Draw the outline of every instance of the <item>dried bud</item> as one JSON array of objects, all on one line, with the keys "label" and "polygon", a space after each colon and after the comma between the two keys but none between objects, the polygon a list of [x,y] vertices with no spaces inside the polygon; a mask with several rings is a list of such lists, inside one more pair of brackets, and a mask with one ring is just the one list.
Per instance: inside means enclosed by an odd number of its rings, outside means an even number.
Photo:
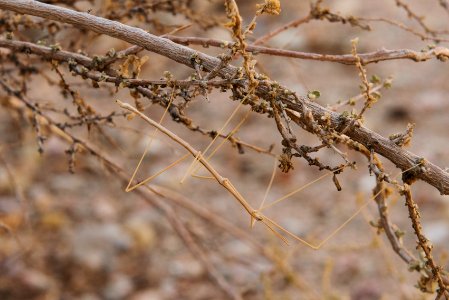
[{"label": "dried bud", "polygon": [[264,13],[272,15],[279,15],[281,11],[281,7],[280,2],[279,0],[265,0],[264,4],[258,4],[257,7],[258,11],[256,12],[259,14],[264,14]]}]

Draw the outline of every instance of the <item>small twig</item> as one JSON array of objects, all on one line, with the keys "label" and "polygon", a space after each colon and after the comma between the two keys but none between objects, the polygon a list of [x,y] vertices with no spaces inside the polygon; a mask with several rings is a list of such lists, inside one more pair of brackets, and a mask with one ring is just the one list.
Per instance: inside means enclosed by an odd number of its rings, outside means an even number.
[{"label": "small twig", "polygon": [[[329,105],[328,108],[334,111],[337,111],[339,107],[340,108],[347,105],[354,105],[359,101],[363,99],[365,99],[365,93],[360,93],[360,94],[354,97],[349,98],[348,100],[337,103],[333,105]],[[376,93],[385,87],[385,82],[380,84],[379,84],[371,88],[370,92],[371,94]]]},{"label": "small twig", "polygon": [[371,89],[371,83],[368,81],[366,69],[362,66],[361,59],[357,52],[357,47],[358,39],[354,39],[351,41],[352,45],[352,54],[356,60],[356,66],[359,72],[359,76],[362,82],[363,91],[364,99],[365,97],[365,102],[361,110],[341,132],[341,134],[345,134],[350,127],[354,126],[356,122],[361,122],[362,117],[366,110],[372,106],[377,100],[372,94]]},{"label": "small twig", "polygon": [[437,37],[435,35],[429,36],[413,29],[400,22],[384,18],[379,17],[377,18],[360,18],[360,20],[362,20],[370,22],[382,22],[397,27],[418,37],[422,39],[423,40],[433,41],[437,43],[442,42],[449,42],[449,39]]},{"label": "small twig", "polygon": [[449,13],[449,2],[446,0],[438,0],[439,3],[442,8],[448,13]]},{"label": "small twig", "polygon": [[424,17],[420,16],[419,16],[411,9],[409,5],[405,3],[401,0],[395,0],[397,6],[404,9],[407,13],[408,17],[414,20],[423,28],[425,32],[432,35],[432,36],[436,36],[437,34],[434,30],[430,29],[423,21]]}]

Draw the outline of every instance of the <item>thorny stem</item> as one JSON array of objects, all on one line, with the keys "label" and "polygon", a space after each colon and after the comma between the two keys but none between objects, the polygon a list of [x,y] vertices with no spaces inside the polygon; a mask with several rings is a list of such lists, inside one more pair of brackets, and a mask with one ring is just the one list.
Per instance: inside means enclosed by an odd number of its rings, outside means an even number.
[{"label": "thorny stem", "polygon": [[361,59],[357,52],[357,47],[358,39],[354,39],[350,42],[352,42],[352,54],[356,60],[356,66],[359,72],[359,76],[362,82],[363,88],[363,94],[365,98],[365,102],[361,110],[356,117],[352,119],[350,123],[341,131],[341,134],[345,134],[347,130],[351,127],[355,125],[355,123],[360,121],[364,113],[372,104],[377,101],[371,93],[371,85],[368,81],[366,69],[362,66]]},{"label": "thorny stem", "polygon": [[403,261],[410,265],[417,260],[408,250],[404,248],[398,236],[393,224],[391,224],[389,217],[387,203],[386,205],[387,190],[383,181],[379,180],[377,176],[376,177],[377,182],[372,194],[376,195],[375,198],[377,205],[380,218],[380,222],[379,225],[381,225],[393,249]]},{"label": "thorny stem", "polygon": [[442,270],[440,266],[437,265],[432,255],[432,250],[433,246],[429,240],[425,236],[422,230],[420,219],[420,215],[417,204],[414,201],[411,194],[410,186],[405,182],[402,191],[406,201],[405,205],[407,206],[409,212],[409,216],[412,222],[412,226],[418,239],[418,245],[423,251],[427,260],[426,265],[432,270],[433,279],[437,281],[439,287],[437,299],[442,295],[444,295],[446,299],[449,299],[449,294],[447,285],[445,284],[441,275]]}]

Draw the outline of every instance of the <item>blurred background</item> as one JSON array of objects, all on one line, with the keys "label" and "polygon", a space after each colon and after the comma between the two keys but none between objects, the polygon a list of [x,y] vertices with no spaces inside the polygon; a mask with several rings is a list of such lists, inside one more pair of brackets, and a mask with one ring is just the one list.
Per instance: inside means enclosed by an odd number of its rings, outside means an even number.
[{"label": "blurred background", "polygon": [[[347,170],[338,177],[343,191],[337,191],[330,176],[322,178],[285,200],[266,209],[264,213],[293,233],[313,244],[319,244],[368,201],[359,214],[317,251],[292,239],[288,246],[261,224],[251,228],[249,215],[216,181],[191,177],[180,183],[193,159],[189,158],[154,179],[149,185],[167,192],[165,197],[152,193],[124,192],[126,184],[100,160],[86,151],[76,152],[73,173],[69,172],[71,145],[56,135],[48,134],[40,155],[32,122],[6,104],[11,98],[2,89],[0,96],[3,106],[0,112],[0,299],[225,299],[229,296],[217,287],[202,259],[194,253],[202,253],[217,272],[246,299],[434,299],[435,295],[422,293],[416,286],[420,274],[410,272],[407,265],[395,254],[384,234],[370,224],[378,220],[377,206],[371,199],[375,178],[368,173],[366,158],[341,146],[358,165],[356,170]],[[448,111],[449,70],[447,63],[433,59],[425,62],[406,60],[385,61],[366,66],[368,76],[376,75],[383,80],[392,77],[392,87],[379,90],[383,97],[364,115],[366,126],[385,137],[405,130],[409,122],[417,124],[409,150],[443,168],[449,166],[448,133],[449,124]],[[176,1],[51,1],[55,4],[114,19],[161,34],[183,25],[193,24],[175,35],[233,40],[230,31],[222,25],[227,21],[223,1],[214,0]],[[372,29],[324,20],[311,21],[285,31],[266,42],[264,46],[325,54],[350,54],[352,38],[359,37],[358,52],[363,53],[383,49],[409,49],[420,51],[435,44],[393,25],[380,21],[359,21]],[[335,63],[311,61],[258,54],[256,69],[301,95],[316,89],[322,94],[316,101],[325,106],[348,100],[361,94],[357,67]],[[131,175],[153,134],[153,129],[137,117],[131,120],[118,116],[113,123],[105,122],[88,130],[85,126],[67,129],[86,142]],[[210,161],[223,176],[228,177],[253,207],[258,207],[264,198],[276,163],[274,156],[244,148],[244,154],[227,141]],[[434,246],[434,257],[443,267],[448,268],[449,232],[449,199],[427,184],[418,181],[411,189],[420,208],[424,231]],[[76,107],[58,83],[60,78],[51,65],[34,55],[17,55],[24,65],[37,66],[39,72],[27,78],[27,98],[43,107],[55,108],[45,112],[61,123],[65,121],[64,108],[76,115]],[[50,37],[46,31],[19,27],[13,37],[18,40],[60,45],[62,49],[82,50],[89,56],[104,55],[113,48],[118,51],[131,46],[125,42],[60,24],[58,33]],[[326,1],[322,4],[338,15],[392,20],[432,37],[393,0],[366,1],[348,0],[344,1]],[[104,83],[97,89],[69,72],[65,64],[58,68],[72,89],[101,116],[121,111],[114,101],[135,102],[128,90]],[[227,94],[213,89],[208,96],[199,95],[189,103],[186,113],[198,125],[208,130],[219,130],[237,106]],[[235,136],[247,143],[281,154],[281,139],[273,119],[251,112]],[[294,169],[286,174],[277,169],[266,199],[267,204],[325,175],[300,159],[294,159]],[[151,176],[185,154],[185,150],[158,132],[138,172],[139,179]],[[281,1],[282,11],[279,16],[259,15],[254,33],[248,37],[248,43],[293,20],[307,16],[310,10],[310,1]],[[440,37],[449,39],[449,14],[439,1],[405,1],[431,30],[441,33]],[[175,79],[187,79],[193,70],[144,50],[138,57],[148,56],[139,78],[158,80],[169,70]],[[395,191],[388,201],[392,222],[405,233],[402,241],[415,252],[416,241],[403,199]],[[188,129],[167,116],[164,125],[199,150],[205,149],[212,139]],[[163,204],[190,234],[190,246],[181,238],[164,210],[152,205],[153,200]],[[254,17],[258,1],[237,1],[246,25]],[[164,109],[141,98],[146,114],[157,121],[161,118]],[[300,144],[319,145],[318,139],[299,128],[294,128]],[[243,119],[248,109],[242,106],[223,132],[228,133]],[[335,165],[343,161],[332,152],[325,150],[318,154],[321,160]],[[216,56],[226,51],[220,48],[191,45],[195,49]],[[397,177],[400,171],[384,158],[387,173]],[[5,59],[10,50],[0,49],[3,68],[11,67]],[[340,106],[337,111],[350,111],[354,107]],[[14,15],[2,11],[2,18],[6,20]],[[447,47],[449,43],[442,41],[439,46]]]}]

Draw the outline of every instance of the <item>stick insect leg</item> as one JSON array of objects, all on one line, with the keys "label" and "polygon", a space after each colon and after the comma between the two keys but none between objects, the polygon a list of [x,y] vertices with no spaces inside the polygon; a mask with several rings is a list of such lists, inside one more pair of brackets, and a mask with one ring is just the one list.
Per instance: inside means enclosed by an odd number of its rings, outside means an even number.
[{"label": "stick insect leg", "polygon": [[[285,195],[258,209],[261,211],[266,209],[277,204],[282,201],[287,199],[288,198],[301,191],[315,183],[319,181],[332,174],[334,173],[330,172],[329,172],[313,180]],[[343,168],[337,169],[337,171],[342,169],[345,167],[341,167]]]},{"label": "stick insect leg", "polygon": [[[249,109],[246,113],[244,117],[242,119],[220,143],[212,152],[213,153],[209,154],[207,158],[205,158],[205,160],[210,161],[210,160],[216,153],[225,143],[225,142],[237,132],[244,123],[248,117],[251,111],[251,109]],[[195,168],[195,169],[192,173],[192,175],[196,175],[196,174],[198,171],[199,170],[204,167],[204,166],[200,164],[199,166]]]},{"label": "stick insect leg", "polygon": [[[246,99],[246,97],[241,101],[240,101],[238,105],[231,114],[217,133],[215,137],[213,139],[202,153],[204,154],[208,151],[225,128],[229,123],[234,116],[238,111],[243,104]],[[194,159],[188,168],[186,172],[180,182],[181,184],[185,181],[187,177],[191,172],[196,164],[197,160],[198,159]]]},{"label": "stick insect leg", "polygon": [[[262,207],[263,207],[270,190],[271,190],[272,185],[275,177],[277,166],[278,159],[275,156],[273,163],[273,167],[271,177],[269,183],[267,187],[263,198],[259,206],[258,211],[261,211]],[[251,228],[253,228],[255,224],[256,220],[252,217],[251,218]]]},{"label": "stick insect leg", "polygon": [[[370,203],[381,193],[387,188],[385,185],[384,187],[362,204],[351,216],[333,231],[329,235],[316,245],[309,242],[301,238],[283,227],[271,219],[263,215],[263,221],[271,224],[271,225],[287,235],[309,247],[315,250],[319,250],[323,246],[329,241],[338,233],[357,216],[362,212],[365,207]],[[418,164],[414,166],[397,174],[395,177],[396,179],[400,175],[420,165]]]},{"label": "stick insect leg", "polygon": [[[126,193],[136,188],[138,186],[131,186],[131,185],[134,180],[141,165],[143,161],[143,160],[148,152],[153,140],[154,140],[156,134],[157,134],[158,130],[156,127],[150,136],[150,139],[145,147],[145,149],[130,179],[126,188],[125,189]],[[160,125],[163,121],[174,98],[175,91],[174,87],[171,94],[169,102],[164,112],[159,121]],[[146,183],[148,179],[153,176],[151,176],[142,181]],[[139,186],[143,184],[144,183],[138,183]],[[178,163],[180,162],[179,160]]]}]

